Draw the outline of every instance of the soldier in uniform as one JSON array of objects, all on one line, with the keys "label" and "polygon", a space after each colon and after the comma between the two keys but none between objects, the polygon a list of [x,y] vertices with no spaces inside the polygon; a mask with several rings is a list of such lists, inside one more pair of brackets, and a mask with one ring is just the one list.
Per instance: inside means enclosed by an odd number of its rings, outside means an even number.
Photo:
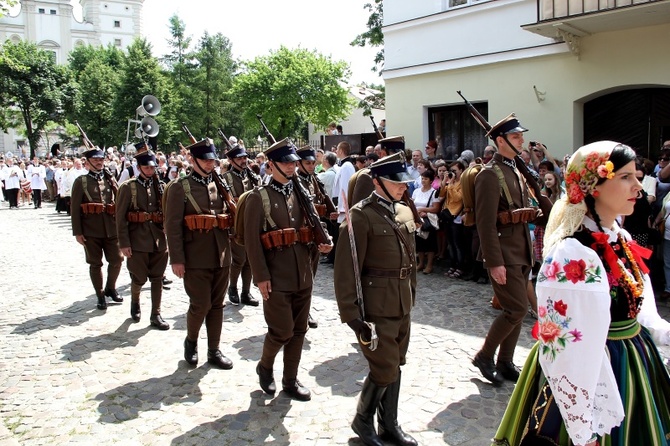
[{"label": "soldier in uniform", "polygon": [[323,244],[318,246],[314,244],[312,229],[306,226],[304,211],[299,204],[296,191],[292,179],[296,169],[296,162],[300,159],[293,144],[286,139],[272,145],[265,153],[272,167],[272,179],[269,184],[255,190],[247,197],[244,212],[244,242],[255,282],[262,294],[264,314],[268,329],[264,342],[262,355],[257,368],[261,388],[268,394],[272,395],[277,391],[273,375],[275,358],[280,349],[284,348],[284,363],[282,385],[284,391],[297,400],[306,401],[311,399],[311,392],[298,381],[297,376],[310,307],[314,273],[312,261],[322,253],[328,253],[333,246]]},{"label": "soldier in uniform", "polygon": [[231,260],[229,236],[233,221],[226,182],[214,172],[217,149],[210,140],[202,140],[186,148],[190,153],[193,171],[184,178],[177,180],[166,189],[164,216],[164,225],[168,244],[170,263],[174,274],[184,280],[184,287],[190,301],[187,317],[187,333],[184,345],[184,358],[190,365],[196,365],[198,361],[197,343],[201,326],[205,323],[208,340],[208,362],[222,369],[232,369],[233,362],[223,355],[219,347],[222,329],[224,300],[228,285]]},{"label": "soldier in uniform", "polygon": [[145,142],[141,142],[135,146],[138,152],[135,156],[138,165],[139,175],[121,184],[116,205],[116,217],[117,231],[121,252],[127,259],[127,268],[131,277],[131,300],[130,309],[131,317],[136,323],[141,320],[140,297],[141,288],[149,279],[151,286],[151,298],[152,306],[150,320],[150,325],[166,331],[171,327],[162,317],[160,312],[163,287],[162,281],[167,264],[168,258],[166,239],[163,229],[162,195],[165,187],[156,174],[156,157],[148,148]]},{"label": "soldier in uniform", "polygon": [[[347,198],[351,206],[370,196],[375,189],[370,172],[369,168],[361,169],[354,173],[348,183]],[[399,152],[404,152],[405,149],[404,136],[391,136],[393,137],[384,138],[378,141],[381,148],[381,158]]]},{"label": "soldier in uniform", "polygon": [[[493,139],[499,150],[486,167],[479,172],[475,180],[475,213],[476,225],[480,240],[479,258],[487,269],[495,295],[504,309],[491,325],[483,346],[473,360],[473,364],[479,369],[483,376],[495,385],[499,385],[506,379],[516,382],[519,376],[519,369],[513,364],[513,356],[528,305],[527,290],[530,269],[533,264],[533,251],[528,225],[533,213],[529,206],[529,190],[525,179],[517,169],[515,155],[522,147],[524,141],[522,133],[527,131],[512,114],[493,126],[487,135]],[[494,356],[499,346],[497,361],[494,366]],[[505,182],[501,187],[501,175]]]},{"label": "soldier in uniform", "polygon": [[[230,284],[228,290],[228,297],[231,303],[238,306],[240,302],[245,305],[258,306],[260,302],[250,294],[250,290],[252,278],[251,270],[244,247],[235,243],[231,243],[232,261],[230,272]],[[227,183],[231,188],[231,192],[235,201],[245,192],[260,184],[261,180],[253,171],[247,167],[248,155],[244,147],[235,144],[226,154],[231,167],[224,175]],[[241,295],[238,294],[237,283],[241,272],[242,278],[242,288]]]},{"label": "soldier in uniform", "polygon": [[[399,393],[401,380],[400,366],[405,364],[410,336],[410,313],[415,301],[416,291],[416,274],[414,234],[416,227],[411,210],[399,200],[412,180],[407,172],[403,154],[397,153],[371,164],[370,173],[375,190],[366,198],[350,209],[350,221],[341,225],[339,242],[336,251],[334,271],[335,292],[341,320],[349,325],[356,334],[370,371],[364,382],[352,428],[366,445],[383,445],[382,439],[400,445],[417,445],[416,440],[402,430],[397,421]],[[358,263],[353,261],[350,231],[352,232]],[[375,327],[379,346],[373,350],[374,338],[371,325]],[[378,412],[378,432],[374,427],[374,414]],[[362,295],[358,296],[357,285],[361,285]]]},{"label": "soldier in uniform", "polygon": [[[71,194],[71,218],[73,234],[78,242],[85,248],[86,261],[89,265],[90,276],[97,298],[97,308],[104,311],[107,307],[106,297],[110,297],[115,302],[123,302],[123,298],[118,293],[116,289],[116,283],[122,264],[123,258],[119,249],[115,221],[115,197],[118,186],[113,176],[104,166],[104,152],[96,147],[85,152],[87,174],[77,177],[73,184]],[[108,263],[106,284],[103,289],[102,259],[103,253]]]},{"label": "soldier in uniform", "polygon": [[[316,150],[309,146],[305,146],[296,151],[301,160],[298,163],[298,179],[301,185],[309,192],[318,215],[323,218],[337,212],[330,198],[326,195],[323,185],[315,175],[316,163]],[[314,320],[310,312],[308,319],[308,326],[311,328],[318,328],[318,321]],[[316,256],[312,265],[314,274],[316,274],[320,258]]]}]

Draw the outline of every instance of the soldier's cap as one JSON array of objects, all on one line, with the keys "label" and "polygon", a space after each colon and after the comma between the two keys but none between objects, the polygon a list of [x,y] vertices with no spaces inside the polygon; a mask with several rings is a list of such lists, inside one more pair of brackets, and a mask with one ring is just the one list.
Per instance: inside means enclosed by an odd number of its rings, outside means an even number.
[{"label": "soldier's cap", "polygon": [[405,141],[403,136],[390,136],[392,137],[387,137],[379,140],[378,143],[385,149],[387,153],[392,154],[390,153],[403,152],[405,149]]},{"label": "soldier's cap", "polygon": [[300,157],[297,155],[297,151],[295,145],[287,138],[282,139],[282,140],[275,143],[264,152],[267,158],[272,161],[279,162],[286,162],[299,161]]},{"label": "soldier's cap", "polygon": [[191,154],[194,158],[206,160],[213,160],[218,159],[216,147],[210,139],[206,138],[185,148],[191,152]]},{"label": "soldier's cap", "polygon": [[316,161],[316,150],[310,146],[306,145],[297,150],[297,153],[299,157],[303,160],[310,161]]},{"label": "soldier's cap", "polygon": [[246,151],[244,147],[242,147],[237,144],[232,142],[232,137],[229,139],[232,145],[232,148],[227,151],[225,155],[229,159],[239,158],[244,157],[248,157],[248,153]]},{"label": "soldier's cap", "polygon": [[138,166],[148,166],[157,167],[157,161],[154,153],[150,149],[150,145],[149,145],[142,141],[142,142],[136,144],[135,147],[137,151],[135,156]]},{"label": "soldier's cap", "polygon": [[407,166],[405,162],[405,157],[403,152],[398,152],[380,159],[370,165],[370,172],[373,177],[379,177],[393,182],[402,183],[406,183],[414,181],[407,172]]},{"label": "soldier's cap", "polygon": [[515,133],[525,132],[529,130],[523,127],[522,127],[520,123],[516,117],[515,113],[512,113],[494,125],[492,127],[486,135],[488,137],[494,140],[499,136]]},{"label": "soldier's cap", "polygon": [[83,153],[86,159],[95,158],[104,158],[105,156],[104,152],[98,147],[97,146],[93,148],[85,151]]}]

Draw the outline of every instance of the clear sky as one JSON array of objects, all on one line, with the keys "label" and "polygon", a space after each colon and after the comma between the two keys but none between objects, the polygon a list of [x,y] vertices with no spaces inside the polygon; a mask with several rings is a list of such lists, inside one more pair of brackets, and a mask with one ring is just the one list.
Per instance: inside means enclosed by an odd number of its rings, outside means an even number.
[{"label": "clear sky", "polygon": [[[350,82],[354,84],[361,82],[383,84],[383,79],[371,70],[377,49],[353,47],[348,44],[359,34],[365,31],[369,13],[363,5],[371,0],[150,0],[145,0],[143,6],[143,34],[152,43],[154,56],[160,57],[168,52],[169,18],[176,13],[185,23],[187,35],[192,37],[192,46],[196,44],[204,31],[214,34],[220,32],[231,41],[234,58],[244,60],[252,59],[266,54],[282,45],[292,49],[296,48],[315,49],[320,53],[335,60],[343,60],[349,63],[352,71]],[[71,0],[76,18],[81,20],[81,8],[78,0]]]}]

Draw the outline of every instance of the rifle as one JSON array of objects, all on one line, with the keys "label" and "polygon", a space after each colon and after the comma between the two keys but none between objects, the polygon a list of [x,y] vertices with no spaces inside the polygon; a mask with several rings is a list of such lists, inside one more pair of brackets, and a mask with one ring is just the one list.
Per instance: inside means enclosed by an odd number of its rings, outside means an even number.
[{"label": "rifle", "polygon": [[[508,146],[516,153],[515,160],[516,166],[519,171],[524,177],[531,188],[531,193],[537,201],[542,213],[542,220],[548,219],[553,204],[549,198],[541,194],[541,188],[535,178],[528,169],[524,161],[520,158],[520,153],[507,139],[506,135],[502,135]],[[491,130],[492,126],[488,122],[476,109],[461,93],[461,91],[457,91],[458,95],[464,100],[469,112],[472,116],[487,133]]]},{"label": "rifle", "polygon": [[[118,192],[118,185],[116,179],[109,169],[104,165],[102,171],[105,177],[109,183],[113,193],[113,196],[116,197]],[[80,133],[84,144],[88,150],[99,148],[93,144],[77,121],[75,123]]]},{"label": "rifle", "polygon": [[[230,187],[225,181],[222,176],[217,173],[214,169],[211,174],[218,192],[227,205],[229,212],[234,221],[236,210],[236,205],[233,199],[231,194]],[[186,124],[182,122],[182,129],[187,135],[192,143],[195,144],[197,141],[186,125]]]},{"label": "rifle", "polygon": [[373,126],[374,130],[380,140],[384,138],[383,134],[379,131],[378,127],[375,122],[374,118],[375,117],[371,115],[369,116]]},{"label": "rifle", "polygon": [[[319,216],[314,207],[308,192],[298,180],[297,176],[294,171],[290,179],[293,183],[294,191],[300,207],[305,217],[306,222],[312,229],[314,233],[314,238],[317,245],[325,244],[326,245],[332,245],[332,241],[327,231],[321,225],[321,221]],[[263,121],[261,115],[257,114],[258,119],[269,142],[273,144],[277,142]],[[279,169],[282,174],[284,173]]]},{"label": "rifle", "polygon": [[[252,186],[257,186],[261,183],[261,178],[254,172],[248,167],[246,167],[245,170]],[[221,128],[217,129],[219,135],[222,139],[227,148],[226,152],[233,149],[233,147],[226,135],[223,132]]]}]

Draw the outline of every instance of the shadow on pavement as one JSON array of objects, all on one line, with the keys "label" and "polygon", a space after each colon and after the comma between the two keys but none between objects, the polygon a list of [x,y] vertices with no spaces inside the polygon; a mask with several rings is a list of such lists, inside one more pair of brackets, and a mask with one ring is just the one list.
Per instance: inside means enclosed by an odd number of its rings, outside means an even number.
[{"label": "shadow on pavement", "polygon": [[260,390],[250,393],[251,398],[248,409],[234,414],[226,415],[214,421],[203,424],[173,439],[171,445],[232,444],[259,444],[279,446],[284,446],[290,444],[288,431],[284,424],[284,420],[294,404],[289,398],[275,398],[266,402]]},{"label": "shadow on pavement", "polygon": [[122,348],[135,347],[139,343],[139,339],[152,329],[149,325],[141,329],[128,332],[128,328],[134,323],[132,319],[128,319],[112,333],[103,333],[99,335],[87,337],[73,341],[61,347],[61,351],[63,354],[62,361],[82,361],[91,358],[92,353],[105,350],[114,350]]},{"label": "shadow on pavement", "polygon": [[[344,397],[358,396],[361,389],[360,381],[364,379],[368,372],[368,365],[363,355],[358,352],[349,352],[348,354],[322,362],[316,364],[308,374],[315,377],[316,383],[321,387],[330,387],[333,395],[346,396]],[[352,405],[352,414],[355,409]],[[359,344],[355,344],[356,348]]]}]

